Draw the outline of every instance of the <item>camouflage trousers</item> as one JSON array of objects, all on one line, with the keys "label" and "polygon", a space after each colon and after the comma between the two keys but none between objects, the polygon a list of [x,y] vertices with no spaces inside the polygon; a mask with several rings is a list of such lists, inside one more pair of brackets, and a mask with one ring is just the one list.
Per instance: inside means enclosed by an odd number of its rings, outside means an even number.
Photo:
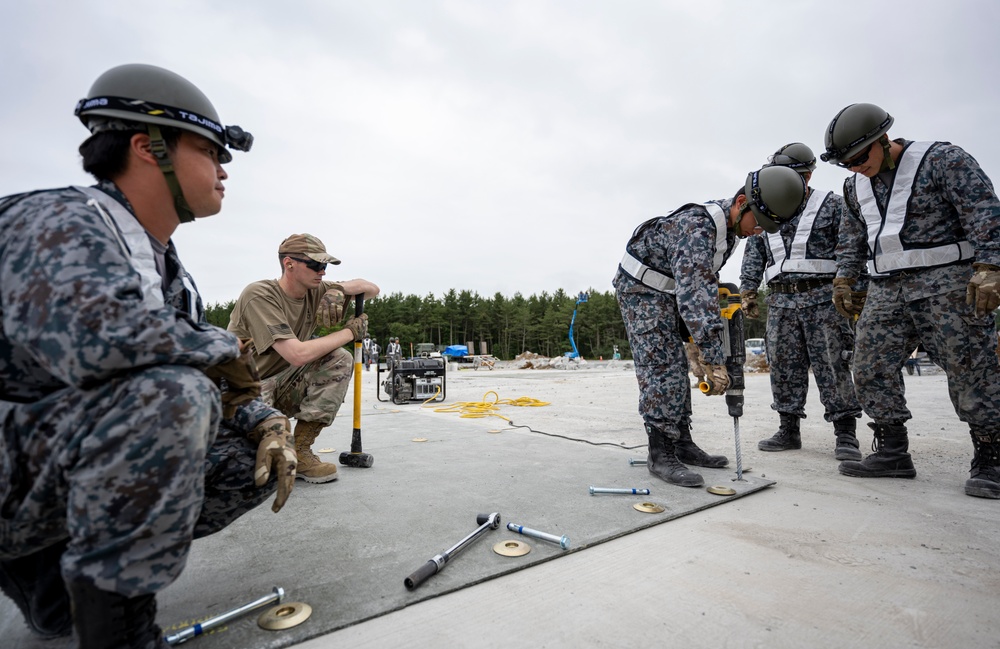
[{"label": "camouflage trousers", "polygon": [[770,382],[773,400],[771,408],[777,412],[805,417],[805,406],[809,382],[809,369],[812,369],[821,401],[825,408],[824,418],[828,422],[861,415],[861,407],[855,392],[849,361],[853,348],[853,334],[847,319],[840,315],[831,300],[822,303],[796,308],[769,307],[766,327],[767,357],[770,368]]},{"label": "camouflage trousers", "polygon": [[993,315],[977,316],[966,302],[965,287],[939,295],[910,301],[900,286],[900,280],[890,279],[872,281],[863,311],[857,323],[854,365],[854,381],[864,411],[877,423],[902,422],[911,419],[911,413],[906,406],[901,368],[918,343],[922,343],[930,359],[945,370],[948,380],[949,395],[959,419],[973,429],[988,432],[1000,432],[1000,368],[995,350],[996,335]]},{"label": "camouflage trousers", "polygon": [[622,313],[626,332],[632,352],[640,394],[638,410],[644,421],[670,428],[685,425],[689,422],[691,413],[691,387],[688,377],[689,365],[680,331],[681,322],[674,295],[656,292],[617,292],[616,296]]},{"label": "camouflage trousers", "polygon": [[279,410],[287,417],[309,422],[318,422],[328,427],[333,421],[345,398],[353,372],[353,355],[344,348],[338,348],[323,357],[299,367],[289,367],[273,376],[261,381],[261,400]]},{"label": "camouflage trousers", "polygon": [[182,573],[193,538],[216,532],[267,498],[274,490],[274,483],[259,489],[252,484],[256,447],[233,432],[220,428],[221,408],[218,390],[201,371],[179,366],[159,366],[138,371],[88,390],[64,389],[27,405],[1,401],[2,445],[0,449],[0,559],[18,558],[69,538],[60,568],[66,581],[88,580],[100,589],[132,597],[162,590]]}]

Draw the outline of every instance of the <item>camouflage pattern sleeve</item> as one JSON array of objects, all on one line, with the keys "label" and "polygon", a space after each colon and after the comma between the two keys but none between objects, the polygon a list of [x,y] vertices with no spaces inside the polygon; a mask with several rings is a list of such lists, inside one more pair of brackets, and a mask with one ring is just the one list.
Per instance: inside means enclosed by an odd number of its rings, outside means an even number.
[{"label": "camouflage pattern sleeve", "polygon": [[867,231],[857,198],[855,186],[855,177],[847,177],[844,183],[844,205],[840,222],[836,255],[838,271],[836,276],[857,279],[865,270],[868,257]]},{"label": "camouflage pattern sleeve", "polygon": [[264,401],[259,398],[237,407],[235,416],[231,419],[226,421],[228,427],[249,437],[249,435],[258,424],[268,418],[278,416],[285,416],[280,411],[267,405]]},{"label": "camouflage pattern sleeve", "polygon": [[943,144],[932,149],[927,160],[932,163],[931,172],[934,182],[957,212],[966,237],[976,250],[976,262],[1000,265],[1000,202],[991,181],[974,158],[958,146]]},{"label": "camouflage pattern sleeve", "polygon": [[761,282],[767,261],[766,252],[767,243],[764,234],[757,234],[747,238],[742,261],[740,279],[740,291],[758,290]]},{"label": "camouflage pattern sleeve", "polygon": [[133,368],[165,364],[184,365],[202,369],[237,357],[239,343],[234,335],[215,327],[200,327],[168,305],[154,311],[143,305],[139,278],[115,237],[82,193],[69,188],[35,194],[15,204],[0,217],[0,266],[3,337],[0,347],[8,350],[11,358],[0,358],[8,377],[26,380],[22,390],[30,394],[33,386],[44,393],[58,382],[83,388]]},{"label": "camouflage pattern sleeve", "polygon": [[670,230],[673,237],[670,265],[676,282],[676,299],[680,316],[689,330],[693,341],[699,348],[707,363],[718,365],[724,362],[722,339],[723,327],[718,299],[718,278],[713,268],[715,233],[714,223],[704,208],[698,207],[668,219],[675,222]]}]

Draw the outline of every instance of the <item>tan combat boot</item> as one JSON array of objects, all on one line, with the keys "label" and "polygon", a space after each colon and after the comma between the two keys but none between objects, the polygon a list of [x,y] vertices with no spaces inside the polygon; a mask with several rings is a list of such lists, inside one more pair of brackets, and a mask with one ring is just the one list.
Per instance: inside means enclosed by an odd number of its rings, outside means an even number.
[{"label": "tan combat boot", "polygon": [[294,441],[298,462],[296,473],[296,477],[311,483],[323,483],[338,480],[336,464],[321,462],[310,448],[315,441],[324,424],[316,422],[297,421],[294,433]]}]

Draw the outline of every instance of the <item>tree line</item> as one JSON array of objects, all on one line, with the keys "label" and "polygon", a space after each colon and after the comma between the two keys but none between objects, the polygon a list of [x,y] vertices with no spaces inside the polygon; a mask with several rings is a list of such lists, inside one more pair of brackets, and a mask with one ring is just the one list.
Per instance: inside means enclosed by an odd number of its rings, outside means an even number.
[{"label": "tree line", "polygon": [[[365,302],[364,308],[369,318],[369,332],[384,349],[390,336],[399,338],[405,355],[419,343],[432,343],[441,348],[450,345],[474,344],[469,354],[479,354],[481,341],[486,343],[488,353],[500,359],[509,360],[526,351],[549,357],[561,356],[573,350],[568,337],[574,308],[577,312],[573,327],[574,340],[581,356],[587,359],[611,359],[616,345],[623,358],[631,357],[621,313],[613,291],[588,291],[587,302],[578,302],[578,298],[560,289],[551,294],[544,292],[526,298],[519,293],[509,298],[498,292],[489,298],[472,291],[451,289],[440,298],[430,294],[423,297],[398,293],[385,294]],[[205,313],[210,323],[227,328],[235,301],[208,305]],[[761,319],[746,321],[746,338],[763,337],[766,317],[765,291],[761,291],[760,303]]]}]

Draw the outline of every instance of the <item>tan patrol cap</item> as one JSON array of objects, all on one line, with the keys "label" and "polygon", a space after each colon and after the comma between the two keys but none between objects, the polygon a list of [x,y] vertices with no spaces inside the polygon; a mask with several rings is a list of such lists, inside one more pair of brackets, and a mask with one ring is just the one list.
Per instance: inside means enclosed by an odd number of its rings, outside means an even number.
[{"label": "tan patrol cap", "polygon": [[340,260],[328,254],[324,245],[318,238],[312,235],[303,233],[291,235],[282,242],[279,247],[279,255],[301,255],[318,262],[336,265],[341,264]]}]

